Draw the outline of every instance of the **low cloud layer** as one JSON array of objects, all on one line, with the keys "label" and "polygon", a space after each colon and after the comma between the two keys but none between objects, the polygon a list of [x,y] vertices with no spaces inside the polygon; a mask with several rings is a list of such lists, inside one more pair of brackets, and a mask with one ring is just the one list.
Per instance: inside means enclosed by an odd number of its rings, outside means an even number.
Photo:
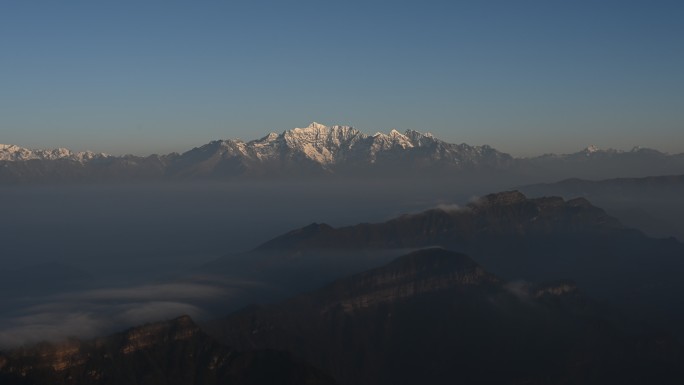
[{"label": "low cloud layer", "polygon": [[227,289],[221,287],[190,283],[170,283],[166,284],[144,285],[135,287],[125,288],[102,289],[73,293],[64,294],[56,297],[59,300],[103,301],[110,300],[130,300],[134,301],[157,300],[202,299],[219,297],[227,295]]},{"label": "low cloud layer", "polygon": [[229,301],[234,296],[237,289],[214,285],[191,283],[166,283],[133,287],[90,290],[62,294],[46,297],[36,303],[19,308],[9,314],[0,317],[0,348],[6,348],[43,341],[59,341],[70,337],[91,338],[144,323],[174,318],[181,315],[189,315],[198,320],[208,315],[202,307],[202,303]]}]

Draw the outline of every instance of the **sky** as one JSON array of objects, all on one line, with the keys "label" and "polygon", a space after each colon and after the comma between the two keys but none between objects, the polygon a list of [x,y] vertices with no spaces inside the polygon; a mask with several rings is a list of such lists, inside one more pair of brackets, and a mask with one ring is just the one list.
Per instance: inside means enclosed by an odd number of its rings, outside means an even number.
[{"label": "sky", "polygon": [[591,144],[625,150],[637,145],[674,153],[684,152],[684,1],[524,1],[277,1],[69,1],[5,1],[0,3],[0,142],[31,148],[63,147],[117,154],[131,153],[139,155],[184,151],[216,139],[238,138],[249,140],[314,122],[350,125],[370,134],[379,131],[416,129],[455,143],[486,144],[517,156],[574,152]]}]

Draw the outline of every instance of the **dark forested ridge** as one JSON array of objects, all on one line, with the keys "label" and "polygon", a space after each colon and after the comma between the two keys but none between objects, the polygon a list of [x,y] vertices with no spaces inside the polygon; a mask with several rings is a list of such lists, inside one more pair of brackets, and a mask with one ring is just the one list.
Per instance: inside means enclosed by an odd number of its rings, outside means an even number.
[{"label": "dark forested ridge", "polygon": [[655,323],[682,331],[679,326],[684,322],[684,310],[671,304],[684,302],[684,284],[680,278],[684,273],[684,245],[673,238],[661,239],[648,237],[639,231],[624,226],[616,219],[583,198],[565,200],[559,197],[528,198],[516,190],[485,196],[459,209],[434,209],[419,213],[406,215],[385,222],[334,228],[325,224],[313,224],[275,238],[241,257],[242,268],[235,268],[233,257],[226,257],[209,265],[207,270],[227,272],[231,269],[267,279],[278,274],[278,280],[285,283],[289,273],[292,285],[307,281],[302,269],[293,271],[297,261],[310,260],[355,261],[354,256],[377,253],[383,250],[405,250],[437,246],[467,254],[489,271],[505,279],[537,282],[571,278],[591,296],[607,300],[641,314]]},{"label": "dark forested ridge", "polygon": [[485,384],[636,384],[651,382],[675,384],[684,379],[682,349],[672,337],[635,327],[586,297],[569,281],[538,285],[508,283],[489,273],[467,256],[442,249],[427,249],[408,254],[382,267],[337,281],[326,287],[275,305],[248,308],[214,324],[213,331],[221,341],[245,349],[272,348],[289,350],[329,372],[343,384]]},{"label": "dark forested ridge", "polygon": [[72,340],[57,344],[46,343],[0,353],[0,382],[4,385],[44,384],[105,385],[136,384],[142,385],[239,384],[334,384],[332,380],[322,372],[293,358],[290,353],[267,350],[239,352],[218,343],[201,331],[188,316],[184,316],[173,320],[140,326],[121,333],[89,341]]}]

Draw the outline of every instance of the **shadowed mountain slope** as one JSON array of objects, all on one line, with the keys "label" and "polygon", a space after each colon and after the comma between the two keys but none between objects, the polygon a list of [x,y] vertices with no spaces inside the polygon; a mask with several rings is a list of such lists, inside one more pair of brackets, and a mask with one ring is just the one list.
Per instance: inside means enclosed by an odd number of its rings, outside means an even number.
[{"label": "shadowed mountain slope", "polygon": [[331,379],[318,370],[294,360],[289,353],[267,350],[243,352],[234,351],[219,344],[199,330],[189,317],[185,316],[169,321],[141,326],[111,336],[90,341],[71,340],[63,343],[38,345],[14,350],[0,354],[0,381],[3,385],[46,384],[64,385],[71,384],[86,385],[90,384],[107,385],[132,384],[144,385],[233,384],[334,384]]},{"label": "shadowed mountain slope", "polygon": [[613,322],[614,314],[582,296],[573,284],[568,282],[546,285],[509,284],[486,271],[465,255],[434,248],[415,252],[399,258],[384,266],[337,281],[321,289],[274,305],[248,308],[213,325],[213,332],[220,340],[243,349],[272,348],[289,350],[329,372],[342,384],[602,384],[677,383],[684,378],[682,349],[671,338],[661,334],[647,334],[627,322]]},{"label": "shadowed mountain slope", "polygon": [[[624,227],[620,222],[582,198],[565,201],[558,197],[528,199],[520,192],[513,191],[488,195],[457,210],[434,209],[415,214],[405,215],[383,223],[367,224],[336,228],[323,224],[314,224],[273,239],[251,252],[238,257],[228,256],[209,265],[209,271],[250,274],[263,280],[278,279],[285,287],[289,284],[305,288],[305,282],[318,276],[333,277],[337,271],[326,266],[343,266],[347,262],[368,268],[379,265],[387,260],[366,258],[382,251],[411,249],[438,246],[470,255],[489,271],[505,279],[538,282],[562,279],[572,279],[592,296],[609,300],[640,313],[658,324],[678,327],[679,320],[684,321],[684,310],[672,304],[684,302],[684,245],[673,239],[657,239],[648,237],[636,230]],[[342,268],[337,277],[355,271]]]},{"label": "shadowed mountain slope", "polygon": [[537,184],[520,187],[521,191],[530,196],[537,197],[553,195],[563,197],[567,199],[579,197],[583,197],[600,206],[627,225],[637,228],[652,236],[663,237],[674,236],[684,241],[684,202],[682,198],[684,194],[684,175],[667,175],[641,178],[623,178],[600,180],[568,179],[553,183]]}]

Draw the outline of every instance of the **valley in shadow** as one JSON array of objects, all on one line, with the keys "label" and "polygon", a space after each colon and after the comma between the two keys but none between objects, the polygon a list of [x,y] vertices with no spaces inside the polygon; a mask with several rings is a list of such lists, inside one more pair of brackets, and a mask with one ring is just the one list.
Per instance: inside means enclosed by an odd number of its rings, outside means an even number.
[{"label": "valley in shadow", "polygon": [[[34,342],[44,338],[53,340],[70,336],[90,337],[151,321],[188,313],[199,320],[220,315],[251,302],[269,298],[278,282],[231,274],[219,277],[203,275],[202,266],[225,255],[241,254],[280,234],[323,218],[335,226],[350,225],[360,221],[380,222],[396,216],[458,201],[467,201],[493,187],[488,183],[465,184],[450,180],[419,183],[398,179],[344,181],[320,180],[170,183],[15,186],[0,187],[0,288],[0,345]],[[339,275],[321,275],[322,259],[307,269],[316,284],[322,284],[347,272],[354,272],[383,263],[388,259],[366,260],[358,256],[355,264],[338,258]],[[283,291],[283,295],[300,290],[293,287]]]}]

